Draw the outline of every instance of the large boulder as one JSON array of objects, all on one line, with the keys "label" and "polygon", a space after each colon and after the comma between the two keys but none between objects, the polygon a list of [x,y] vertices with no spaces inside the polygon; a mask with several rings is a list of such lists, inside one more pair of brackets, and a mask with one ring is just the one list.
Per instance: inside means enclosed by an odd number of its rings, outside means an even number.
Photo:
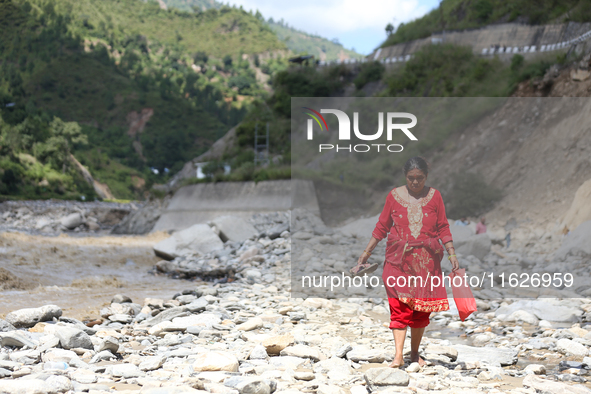
[{"label": "large boulder", "polygon": [[59,341],[62,348],[67,349],[83,348],[86,349],[93,349],[93,345],[89,335],[83,331],[73,327],[64,326],[56,327],[55,334]]},{"label": "large boulder", "polygon": [[239,362],[235,355],[229,352],[217,351],[209,351],[211,352],[202,353],[197,356],[193,365],[193,369],[196,371],[217,371],[238,372]]},{"label": "large boulder", "polygon": [[54,317],[59,318],[62,314],[61,308],[55,305],[46,305],[38,308],[26,308],[11,312],[7,314],[5,320],[16,328],[27,327],[32,327],[39,322],[52,321]]},{"label": "large boulder", "polygon": [[212,222],[220,231],[220,236],[223,241],[242,242],[257,234],[258,233],[254,226],[242,218],[234,216],[222,216],[214,219]]},{"label": "large boulder", "polygon": [[492,242],[488,234],[477,234],[469,237],[458,241],[454,238],[454,244],[456,251],[464,256],[472,255],[476,257],[481,260],[491,251]]},{"label": "large boulder", "polygon": [[562,245],[555,253],[555,258],[559,260],[565,260],[567,256],[571,255],[585,257],[591,257],[591,239],[591,220],[581,223],[575,230],[570,232],[564,239]]},{"label": "large boulder", "polygon": [[539,319],[554,322],[569,322],[571,323],[578,322],[583,313],[583,311],[575,305],[571,305],[569,301],[565,300],[561,301],[554,299],[544,299],[542,300],[519,300],[509,305],[498,308],[495,312],[495,316],[501,320],[504,320],[503,315],[510,316],[515,312],[521,310],[526,311],[534,315]]},{"label": "large boulder", "polygon": [[0,332],[5,332],[12,331],[16,329],[13,325],[6,321],[2,319],[0,319]]},{"label": "large boulder", "polygon": [[591,389],[588,388],[580,384],[573,385],[541,378],[532,374],[525,377],[522,383],[525,388],[529,388],[534,390],[537,392],[553,394],[591,394]]},{"label": "large boulder", "polygon": [[410,379],[408,373],[396,368],[370,368],[365,372],[364,377],[367,384],[373,391],[377,389],[377,387],[384,386],[408,386]]},{"label": "large boulder", "polygon": [[359,219],[349,223],[338,229],[343,233],[348,236],[355,236],[359,238],[363,239],[371,237],[371,235],[379,219],[379,215],[377,215],[372,217]]},{"label": "large boulder", "polygon": [[170,237],[160,242],[154,246],[154,250],[157,255],[163,258],[171,260],[177,257],[197,252],[204,254],[216,250],[223,249],[223,243],[219,237],[210,226],[203,224],[198,224],[183,230],[175,233]]},{"label": "large boulder", "polygon": [[462,242],[463,242],[474,235],[475,235],[475,232],[471,227],[467,226],[458,226],[451,223],[450,223],[449,227],[454,241],[454,245],[458,246],[457,245],[457,243]]},{"label": "large boulder", "polygon": [[66,228],[69,229],[73,229],[86,222],[85,219],[81,213],[77,212],[70,214],[60,219],[60,223]]},{"label": "large boulder", "polygon": [[512,365],[516,363],[518,359],[518,350],[516,349],[485,347],[475,347],[463,345],[456,345],[453,347],[457,350],[458,354],[456,362],[459,363],[482,361],[492,364],[499,363],[502,365]]},{"label": "large boulder", "polygon": [[110,233],[117,234],[145,234],[150,232],[154,227],[168,203],[169,198],[163,199],[165,200],[156,199],[150,202],[141,208],[132,211],[113,227]]}]

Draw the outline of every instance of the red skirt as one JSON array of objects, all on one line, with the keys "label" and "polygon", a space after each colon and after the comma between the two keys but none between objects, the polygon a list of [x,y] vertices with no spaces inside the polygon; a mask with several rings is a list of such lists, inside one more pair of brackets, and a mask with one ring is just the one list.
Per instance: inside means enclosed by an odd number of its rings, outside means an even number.
[{"label": "red skirt", "polygon": [[[408,241],[398,240],[388,243],[386,250],[386,258],[382,277],[389,299],[396,299],[410,307],[413,311],[426,312],[435,312],[449,310],[449,305],[444,284],[442,280],[441,260],[443,256],[443,248],[436,238],[428,238],[423,240]],[[433,280],[434,275],[440,277]]]}]

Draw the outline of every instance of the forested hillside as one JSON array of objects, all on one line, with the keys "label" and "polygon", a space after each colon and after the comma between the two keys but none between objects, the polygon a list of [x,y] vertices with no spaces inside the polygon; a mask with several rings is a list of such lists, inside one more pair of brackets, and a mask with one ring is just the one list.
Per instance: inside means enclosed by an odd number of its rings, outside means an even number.
[{"label": "forested hillside", "polygon": [[307,54],[314,55],[316,59],[324,61],[330,61],[354,58],[361,58],[362,56],[354,51],[345,48],[336,39],[332,41],[325,38],[298,30],[288,25],[282,21],[276,22],[270,19],[267,22],[269,26],[277,35],[280,40],[285,43],[288,48],[295,53],[300,54]]},{"label": "forested hillside", "polygon": [[[0,136],[2,140],[0,154],[0,194],[33,197],[66,197],[82,194],[90,198],[94,197],[70,160],[56,157],[71,152],[100,180],[108,185],[115,196],[122,198],[137,197],[158,178],[150,169],[175,171],[187,160],[206,150],[213,142],[241,120],[252,100],[266,94],[265,72],[272,73],[286,66],[284,60],[268,57],[263,63],[256,54],[285,48],[265,24],[247,12],[228,7],[195,13],[161,9],[157,3],[134,0],[75,1],[71,0],[43,1],[0,0]],[[72,126],[67,130],[78,130],[69,137],[52,125],[58,120]]]},{"label": "forested hillside", "polygon": [[[317,60],[330,61],[353,58],[357,58],[362,56],[354,51],[345,48],[339,43],[337,39],[332,40],[302,31],[290,26],[282,19],[276,21],[271,17],[265,21],[276,35],[279,40],[285,44],[287,48],[295,54],[314,55]],[[224,5],[216,0],[161,0],[161,4],[164,4],[168,8],[174,8],[185,11],[192,12],[198,12],[207,10],[212,8],[219,9]],[[260,20],[264,22],[264,16],[257,9],[253,15]]]}]

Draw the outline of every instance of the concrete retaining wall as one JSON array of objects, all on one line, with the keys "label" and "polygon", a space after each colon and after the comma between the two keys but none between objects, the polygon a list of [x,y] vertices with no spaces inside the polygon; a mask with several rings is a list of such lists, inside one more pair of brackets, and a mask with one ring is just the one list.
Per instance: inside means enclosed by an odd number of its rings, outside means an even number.
[{"label": "concrete retaining wall", "polygon": [[428,38],[422,39],[378,49],[372,54],[367,57],[371,59],[390,62],[408,60],[406,56],[411,55],[425,45],[430,45],[434,43],[450,43],[472,47],[474,54],[484,55],[526,53],[537,53],[564,49],[591,38],[591,23],[575,23],[535,26],[515,24],[504,24],[492,25],[479,29],[437,33]]},{"label": "concrete retaining wall", "polygon": [[197,223],[203,223],[223,215],[231,215],[248,218],[255,213],[265,212],[286,211],[294,207],[304,207],[319,212],[319,208],[313,183],[309,181],[293,180],[278,180],[280,181],[249,182],[204,183],[186,186],[178,190],[154,227],[153,231],[181,230]]},{"label": "concrete retaining wall", "polygon": [[[435,33],[430,37],[377,49],[363,61],[380,61],[387,65],[391,65],[408,61],[412,55],[426,45],[441,43],[450,43],[472,47],[474,53],[483,56],[491,56],[495,55],[508,59],[517,53],[530,57],[546,52],[561,51],[566,51],[571,47],[585,42],[591,38],[591,23],[579,23],[572,22],[565,24],[533,26],[510,23],[491,25],[478,29]],[[354,60],[349,60],[346,64],[357,64]]]}]

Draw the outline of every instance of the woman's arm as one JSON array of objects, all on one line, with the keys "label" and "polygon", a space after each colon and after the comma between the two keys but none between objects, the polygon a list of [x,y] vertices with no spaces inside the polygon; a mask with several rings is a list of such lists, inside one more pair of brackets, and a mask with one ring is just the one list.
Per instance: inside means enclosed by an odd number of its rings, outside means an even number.
[{"label": "woman's arm", "polygon": [[366,263],[372,252],[375,248],[379,242],[379,240],[378,240],[372,236],[368,244],[360,256],[358,260],[358,264],[362,264]]},{"label": "woman's arm", "polygon": [[458,269],[459,269],[459,262],[455,253],[455,249],[453,245],[453,241],[450,241],[444,244],[444,246],[449,256],[449,259],[452,265],[452,270],[454,271]]},{"label": "woman's arm", "polygon": [[358,264],[362,264],[366,263],[372,252],[380,241],[382,239],[389,233],[393,223],[391,212],[393,208],[393,198],[390,192],[386,198],[384,207],[380,215],[373,232],[370,240],[364,251],[361,254],[358,260]]}]

